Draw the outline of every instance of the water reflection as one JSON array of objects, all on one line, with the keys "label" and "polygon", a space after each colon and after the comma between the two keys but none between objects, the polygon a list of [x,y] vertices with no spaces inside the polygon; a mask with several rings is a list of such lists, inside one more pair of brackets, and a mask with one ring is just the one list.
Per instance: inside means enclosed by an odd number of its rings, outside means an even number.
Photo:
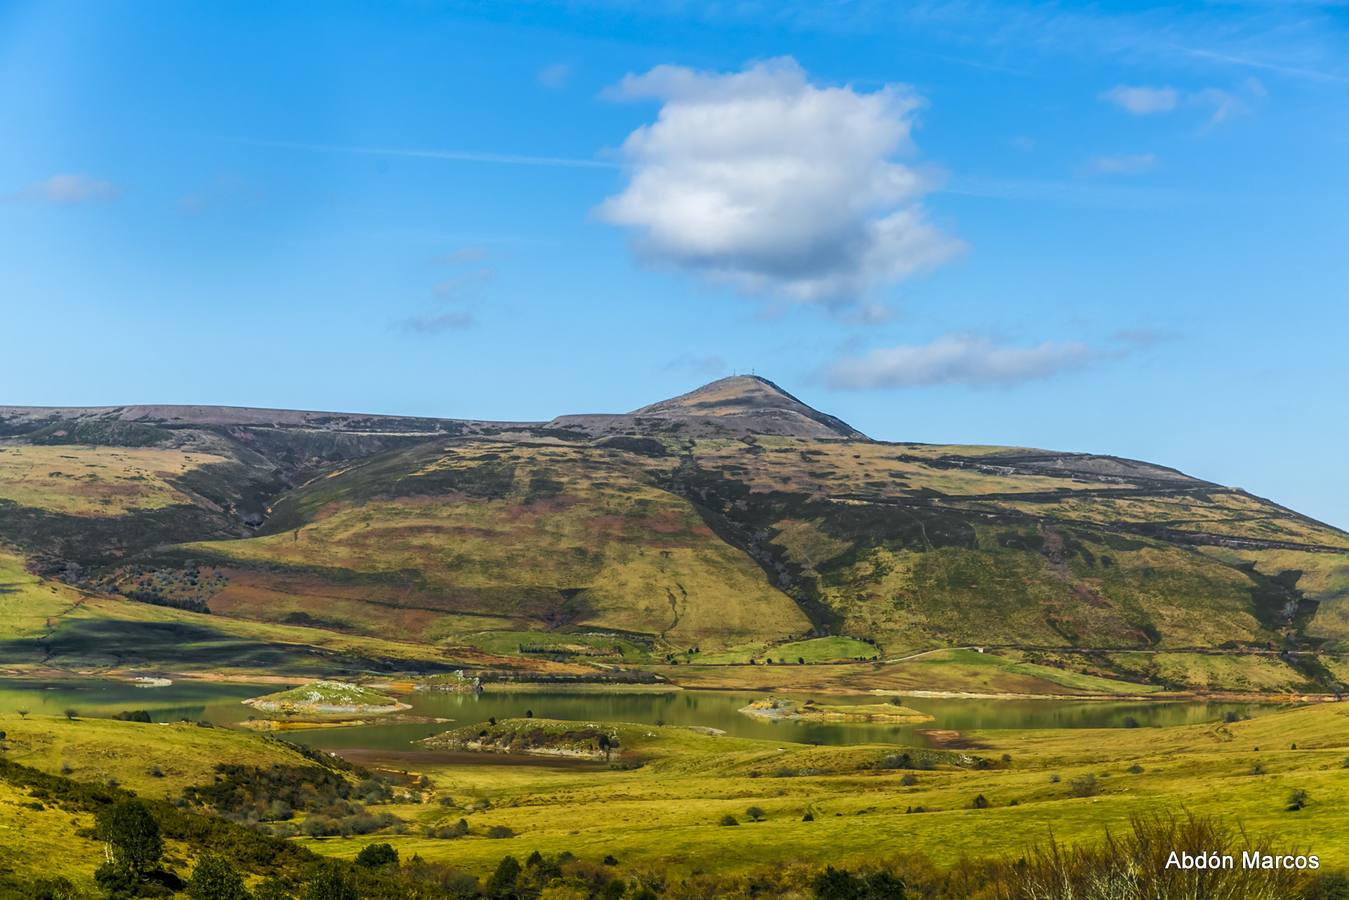
[{"label": "water reflection", "polygon": [[[687,691],[662,694],[610,693],[573,693],[542,691],[475,695],[423,692],[410,695],[411,714],[449,719],[456,725],[528,715],[578,721],[616,721],[713,727],[737,736],[837,745],[882,742],[914,746],[925,744],[919,731],[928,727],[959,730],[1113,727],[1171,725],[1215,721],[1230,713],[1252,716],[1278,707],[1270,704],[1195,701],[1158,703],[1093,701],[905,698],[903,703],[934,716],[934,721],[920,725],[836,723],[767,722],[746,717],[737,711],[759,693]],[[72,708],[82,715],[109,716],[121,710],[146,709],[155,721],[202,720],[219,725],[238,723],[253,714],[240,700],[276,689],[270,686],[181,681],[162,687],[145,688],[109,679],[32,680],[0,678],[0,716],[28,708],[34,714],[59,715]],[[288,739],[326,748],[409,749],[410,743],[454,725],[434,724],[384,724],[346,728],[287,732]],[[875,702],[873,697],[830,698],[830,703]]]}]

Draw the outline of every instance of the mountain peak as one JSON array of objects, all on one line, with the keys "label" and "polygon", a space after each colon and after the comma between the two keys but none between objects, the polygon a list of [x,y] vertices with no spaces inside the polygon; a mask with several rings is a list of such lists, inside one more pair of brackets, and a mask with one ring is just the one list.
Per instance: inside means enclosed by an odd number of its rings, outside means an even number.
[{"label": "mountain peak", "polygon": [[735,375],[711,382],[687,393],[643,407],[630,414],[635,417],[656,418],[713,418],[739,421],[750,433],[761,430],[754,426],[773,426],[761,429],[766,433],[782,433],[805,437],[839,437],[853,439],[866,439],[864,435],[841,420],[812,408],[770,380],[754,375]]}]

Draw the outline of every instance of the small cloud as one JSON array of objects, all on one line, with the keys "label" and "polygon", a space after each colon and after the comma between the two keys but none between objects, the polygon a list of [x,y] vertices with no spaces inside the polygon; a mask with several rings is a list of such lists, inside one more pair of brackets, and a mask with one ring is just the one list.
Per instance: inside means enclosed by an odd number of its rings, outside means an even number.
[{"label": "small cloud", "polygon": [[17,199],[64,206],[113,201],[121,196],[122,190],[112,183],[83,174],[56,174],[42,181],[31,184],[12,196]]},{"label": "small cloud", "polygon": [[1244,99],[1230,92],[1215,88],[1207,88],[1191,95],[1191,104],[1202,107],[1207,107],[1210,111],[1207,123],[1209,127],[1218,125],[1234,117],[1250,112],[1250,107]]},{"label": "small cloud", "polygon": [[1180,94],[1176,89],[1169,87],[1155,87],[1119,85],[1099,95],[1102,100],[1113,104],[1134,115],[1148,115],[1174,111],[1179,104]]},{"label": "small cloud", "polygon": [[910,86],[890,83],[874,91],[812,84],[803,68],[790,57],[754,63],[737,73],[705,72],[666,64],[626,78],[607,95],[620,100],[656,99],[661,107],[654,120],[630,133],[619,152],[629,179],[622,192],[607,199],[597,210],[603,221],[632,230],[635,250],[645,259],[679,268],[753,296],[843,307],[856,303],[874,289],[941,266],[962,252],[963,244],[931,224],[919,201],[937,186],[932,173],[894,158],[915,152],[911,135],[922,100]]},{"label": "small cloud", "polygon": [[1157,163],[1157,157],[1150,153],[1138,154],[1109,155],[1093,157],[1086,165],[1086,171],[1091,174],[1112,175],[1122,175],[1139,174],[1153,169]]},{"label": "small cloud", "polygon": [[666,371],[685,371],[699,376],[710,377],[720,375],[728,370],[727,362],[723,357],[715,355],[702,356],[689,354],[683,354],[666,363],[662,369]]},{"label": "small cloud", "polygon": [[1078,342],[1046,342],[1026,347],[1001,345],[985,337],[952,333],[925,345],[903,345],[875,349],[864,355],[840,358],[823,371],[824,381],[833,388],[848,390],[893,389],[947,385],[988,386],[1008,386],[1044,379],[1086,366],[1108,354]]},{"label": "small cloud", "polygon": [[477,322],[472,314],[460,311],[448,311],[423,314],[409,317],[401,321],[400,326],[405,333],[420,335],[433,335],[448,331],[464,330],[473,326]]},{"label": "small cloud", "polygon": [[539,70],[536,77],[539,84],[544,87],[551,90],[560,90],[568,85],[572,72],[571,65],[564,63],[554,63]]},{"label": "small cloud", "polygon": [[1262,100],[1268,95],[1265,87],[1257,78],[1247,78],[1238,89],[1231,90],[1209,87],[1183,93],[1171,87],[1156,87],[1119,85],[1099,95],[1102,100],[1113,104],[1134,115],[1148,115],[1173,112],[1183,106],[1210,110],[1207,126],[1212,127],[1238,115],[1250,112],[1252,103]]}]

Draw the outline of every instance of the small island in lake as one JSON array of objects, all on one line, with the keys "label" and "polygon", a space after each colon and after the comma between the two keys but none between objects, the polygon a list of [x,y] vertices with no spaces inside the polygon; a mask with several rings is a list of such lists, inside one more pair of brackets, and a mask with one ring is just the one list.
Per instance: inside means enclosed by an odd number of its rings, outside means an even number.
[{"label": "small island in lake", "polygon": [[374,715],[392,713],[411,708],[407,704],[368,688],[345,682],[321,680],[283,691],[244,700],[244,704],[260,711],[291,716]]},{"label": "small island in lake", "polygon": [[915,709],[892,703],[827,705],[811,700],[801,703],[790,699],[771,697],[754,701],[739,710],[743,714],[760,719],[823,722],[856,722],[871,723],[912,724],[933,721],[932,716]]}]

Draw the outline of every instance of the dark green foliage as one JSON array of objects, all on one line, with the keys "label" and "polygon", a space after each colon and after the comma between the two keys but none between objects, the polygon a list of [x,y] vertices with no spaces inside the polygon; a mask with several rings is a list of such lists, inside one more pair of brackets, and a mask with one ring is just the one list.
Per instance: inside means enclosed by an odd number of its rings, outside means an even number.
[{"label": "dark green foliage", "polygon": [[812,888],[818,900],[903,900],[906,896],[905,883],[889,872],[881,871],[865,875],[854,875],[845,870],[838,870],[830,866],[812,881]]},{"label": "dark green foliage", "polygon": [[146,805],[138,800],[125,800],[100,811],[96,820],[96,830],[99,838],[107,844],[111,864],[117,871],[135,878],[143,877],[157,867],[164,850],[159,824]]},{"label": "dark green foliage", "polygon": [[370,814],[362,804],[388,802],[393,796],[393,788],[386,778],[368,775],[355,783],[338,767],[319,756],[320,766],[274,765],[266,769],[232,764],[217,765],[217,781],[211,785],[191,787],[183,792],[189,802],[210,808],[217,815],[247,824],[289,820],[296,810],[310,813],[303,826],[306,834],[313,836],[365,834],[397,824],[399,820],[390,813]]},{"label": "dark green foliage", "polygon": [[1289,795],[1286,810],[1291,812],[1303,810],[1310,801],[1308,791],[1301,789],[1293,789]]},{"label": "dark green foliage", "polygon": [[746,815],[751,821],[758,822],[763,820],[766,815],[765,811],[760,807],[756,806],[750,806],[746,811]]},{"label": "dark green foliage", "polygon": [[119,712],[114,716],[115,720],[144,723],[149,723],[152,721],[149,712],[145,710],[128,710]]},{"label": "dark green foliage", "polygon": [[360,900],[360,895],[348,874],[336,865],[324,865],[305,885],[301,894],[301,900]]},{"label": "dark green foliage", "polygon": [[399,855],[396,849],[387,843],[372,843],[365,846],[358,854],[355,859],[355,864],[364,868],[375,869],[392,867],[396,868],[399,863]]},{"label": "dark green foliage", "polygon": [[511,896],[520,876],[522,868],[519,862],[512,856],[506,856],[501,861],[486,885],[484,891],[486,896],[494,898],[503,898]]},{"label": "dark green foliage", "polygon": [[503,839],[513,837],[515,833],[511,828],[503,825],[493,825],[487,829],[486,835],[488,838],[499,839]]},{"label": "dark green foliage", "polygon": [[737,826],[740,824],[737,818],[733,815],[728,813],[729,814],[724,815],[720,821],[720,825],[725,826]]},{"label": "dark green foliage", "polygon": [[186,888],[187,895],[195,900],[248,900],[251,896],[247,890],[241,873],[230,861],[214,853],[207,853],[198,859]]}]

